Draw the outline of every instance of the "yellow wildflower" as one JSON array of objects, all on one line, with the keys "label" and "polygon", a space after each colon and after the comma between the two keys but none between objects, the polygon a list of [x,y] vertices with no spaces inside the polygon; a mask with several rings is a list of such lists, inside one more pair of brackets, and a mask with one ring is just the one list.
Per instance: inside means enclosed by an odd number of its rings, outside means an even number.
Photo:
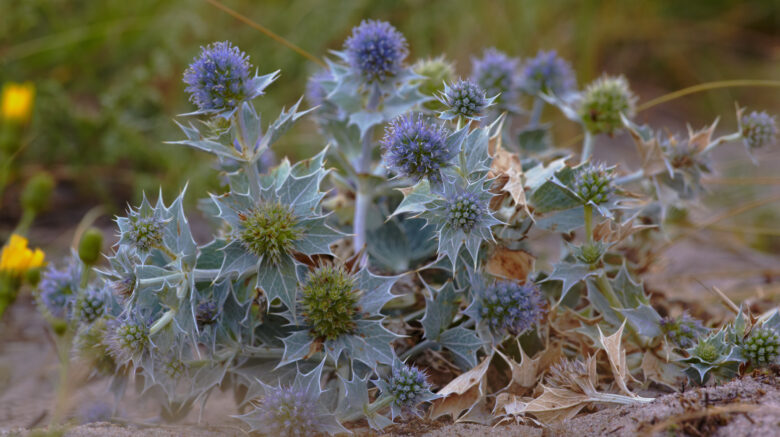
[{"label": "yellow wildflower", "polygon": [[26,238],[13,234],[7,244],[0,252],[0,274],[4,273],[16,277],[21,276],[29,270],[41,267],[44,262],[44,253],[39,249],[32,250],[27,247],[28,242]]},{"label": "yellow wildflower", "polygon": [[0,103],[0,115],[4,119],[14,122],[23,123],[27,122],[31,116],[35,92],[35,87],[33,83],[29,82],[21,83],[8,82],[3,86],[2,93],[2,97]]}]

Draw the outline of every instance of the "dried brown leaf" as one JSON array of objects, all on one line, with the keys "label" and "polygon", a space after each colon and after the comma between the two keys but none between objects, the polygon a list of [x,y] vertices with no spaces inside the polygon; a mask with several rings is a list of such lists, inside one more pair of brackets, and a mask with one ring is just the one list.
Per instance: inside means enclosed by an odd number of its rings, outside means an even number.
[{"label": "dried brown leaf", "polygon": [[605,337],[598,324],[599,340],[607,355],[614,378],[621,391],[630,396],[637,396],[627,388],[627,379],[631,378],[626,361],[626,355],[625,350],[622,346],[622,334],[626,324],[625,319],[620,328],[612,335]]},{"label": "dried brown leaf", "polygon": [[492,355],[486,357],[479,365],[455,378],[437,393],[441,397],[433,402],[430,414],[431,418],[435,419],[443,415],[450,415],[454,420],[458,418],[463,411],[473,409],[480,401],[484,401],[485,389],[487,382],[486,376],[492,356]]},{"label": "dried brown leaf", "polygon": [[696,153],[700,153],[711,143],[714,132],[718,123],[718,119],[716,119],[712,125],[698,131],[694,132],[690,126],[688,126],[688,134],[689,136],[688,143]]},{"label": "dried brown leaf", "polygon": [[628,129],[635,142],[641,161],[641,166],[645,173],[649,175],[664,171],[666,168],[662,149],[658,140],[654,135],[650,141],[644,141],[637,133],[630,129]]},{"label": "dried brown leaf", "polygon": [[610,243],[619,243],[635,233],[643,230],[655,227],[655,225],[634,225],[634,219],[630,220],[625,223],[621,224],[610,219],[608,219],[594,226],[593,237],[595,240]]},{"label": "dried brown leaf", "polygon": [[526,404],[524,412],[532,414],[544,423],[558,422],[573,418],[580,410],[586,406],[589,401],[589,396],[584,394],[575,392],[568,389],[548,387],[543,385],[543,394]]},{"label": "dried brown leaf", "polygon": [[490,256],[485,267],[488,273],[492,275],[509,279],[514,279],[524,283],[529,273],[534,270],[535,257],[526,251],[520,250],[512,250],[505,248],[497,248]]},{"label": "dried brown leaf", "polygon": [[495,150],[493,153],[493,160],[490,174],[503,182],[500,190],[509,194],[512,198],[516,205],[524,209],[530,217],[530,212],[528,208],[524,187],[524,177],[521,160],[518,155],[501,148],[500,144],[496,144]]}]

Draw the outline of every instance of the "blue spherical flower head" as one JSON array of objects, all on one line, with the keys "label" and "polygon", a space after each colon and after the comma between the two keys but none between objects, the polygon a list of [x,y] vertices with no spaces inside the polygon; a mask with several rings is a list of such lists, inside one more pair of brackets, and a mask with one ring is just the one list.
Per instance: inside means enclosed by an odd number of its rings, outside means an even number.
[{"label": "blue spherical flower head", "polygon": [[394,27],[387,22],[375,20],[365,20],[352,30],[352,35],[344,42],[344,51],[350,67],[368,82],[383,82],[388,78],[397,75],[401,70],[404,60],[408,54],[407,42],[404,36]]},{"label": "blue spherical flower head", "polygon": [[669,341],[678,347],[683,348],[689,348],[693,346],[696,339],[706,333],[707,329],[703,326],[701,322],[695,319],[686,312],[679,318],[665,317],[659,321],[659,327]]},{"label": "blue spherical flower head", "polygon": [[538,287],[532,284],[523,285],[516,281],[498,280],[486,284],[484,279],[476,278],[475,300],[466,312],[471,316],[477,319],[479,324],[488,328],[496,342],[508,334],[518,335],[538,325],[543,319],[545,314],[544,305],[544,299]]},{"label": "blue spherical flower head", "polygon": [[38,298],[39,302],[51,316],[62,319],[69,318],[79,290],[79,286],[81,278],[82,267],[76,256],[71,256],[66,267],[60,270],[51,264],[45,271],[39,284],[39,289]]},{"label": "blue spherical flower head", "polygon": [[568,94],[572,92],[576,89],[576,81],[574,73],[569,63],[565,60],[558,56],[556,51],[539,51],[535,57],[527,60],[521,74],[521,83],[524,90],[530,94],[535,95],[542,92],[555,94],[560,96]]},{"label": "blue spherical flower head", "polygon": [[148,352],[151,344],[149,327],[146,323],[139,319],[130,316],[126,316],[122,318],[111,322],[106,338],[107,345],[110,352],[115,361],[120,365],[124,365],[132,362],[137,365],[141,362],[140,361]]},{"label": "blue spherical flower head", "polygon": [[494,98],[486,98],[484,90],[471,80],[460,80],[450,85],[445,84],[445,91],[438,96],[439,101],[444,104],[447,109],[439,115],[444,119],[453,119],[458,117],[462,117],[468,119],[478,120],[483,115],[486,108],[493,103]]},{"label": "blue spherical flower head", "polygon": [[251,431],[270,436],[299,437],[319,435],[334,435],[348,432],[339,423],[332,412],[325,408],[320,399],[323,392],[320,385],[324,360],[321,364],[307,374],[296,373],[294,381],[289,385],[283,385],[271,386],[258,382],[263,389],[264,395],[253,403],[255,407],[253,411],[237,417],[248,425]]},{"label": "blue spherical flower head", "polygon": [[427,178],[432,182],[441,182],[441,170],[449,164],[455,153],[447,144],[448,130],[432,121],[418,114],[417,116],[401,116],[390,123],[385,130],[385,135],[382,141],[385,162],[389,169],[402,176],[417,180]]},{"label": "blue spherical flower head", "polygon": [[498,96],[496,101],[500,108],[514,110],[517,98],[517,93],[519,89],[519,82],[517,72],[519,64],[519,59],[509,57],[504,53],[493,48],[484,51],[482,58],[472,58],[472,80],[483,89],[485,90],[487,96]]},{"label": "blue spherical flower head", "polygon": [[388,396],[392,397],[391,412],[393,420],[396,416],[414,415],[421,417],[419,405],[437,398],[438,396],[431,391],[431,386],[427,379],[427,375],[421,370],[413,366],[406,365],[396,358],[393,362],[391,373],[388,377],[377,381],[379,387],[383,396]]},{"label": "blue spherical flower head", "polygon": [[740,123],[743,140],[746,146],[750,149],[761,148],[775,143],[778,132],[775,118],[771,116],[766,112],[760,112],[753,111],[749,115],[745,115],[740,118]]},{"label": "blue spherical flower head", "polygon": [[332,81],[333,77],[330,71],[326,68],[322,68],[309,77],[306,85],[305,96],[308,102],[313,106],[319,106],[323,104],[327,95],[327,92],[322,82],[328,81]]},{"label": "blue spherical flower head", "polygon": [[190,94],[190,101],[198,107],[200,113],[226,113],[230,114],[244,101],[252,99],[263,94],[263,89],[276,78],[276,73],[260,78],[252,75],[251,71],[252,67],[248,60],[248,56],[238,48],[227,41],[214,43],[202,48],[200,56],[194,59],[184,74],[183,81],[189,86],[184,90]]}]

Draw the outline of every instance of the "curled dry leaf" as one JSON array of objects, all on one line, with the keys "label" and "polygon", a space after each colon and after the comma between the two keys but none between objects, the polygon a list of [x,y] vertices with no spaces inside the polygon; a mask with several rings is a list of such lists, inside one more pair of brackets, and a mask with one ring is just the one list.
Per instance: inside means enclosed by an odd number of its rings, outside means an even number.
[{"label": "curled dry leaf", "polygon": [[444,387],[437,394],[442,397],[433,402],[430,414],[432,419],[445,415],[450,415],[454,420],[458,419],[461,414],[464,410],[468,410],[466,415],[480,403],[484,401],[487,384],[487,371],[493,355],[489,355],[477,366],[454,379]]},{"label": "curled dry leaf", "polygon": [[492,275],[509,279],[513,279],[524,283],[529,273],[534,270],[535,257],[526,251],[520,250],[512,250],[501,247],[492,252],[485,266],[486,271]]},{"label": "curled dry leaf", "polygon": [[633,380],[626,363],[626,355],[625,350],[622,346],[622,335],[626,322],[625,319],[620,328],[612,335],[605,337],[598,324],[599,340],[607,355],[615,381],[622,392],[630,396],[637,396],[627,388],[627,382],[629,378]]},{"label": "curled dry leaf", "polygon": [[518,346],[521,356],[521,362],[519,363],[497,350],[494,350],[507,362],[510,367],[512,379],[508,389],[512,393],[521,395],[533,390],[537,385],[541,376],[548,367],[554,362],[558,361],[562,355],[562,350],[560,344],[550,347],[539,353],[533,358],[529,357],[520,346],[518,341]]},{"label": "curled dry leaf", "polygon": [[530,216],[530,211],[528,208],[524,187],[524,177],[522,168],[522,164],[518,155],[503,149],[500,144],[496,144],[490,174],[501,182],[500,192],[508,193],[512,198],[516,205],[524,210]]},{"label": "curled dry leaf", "polygon": [[597,241],[601,241],[607,243],[619,243],[635,233],[646,229],[655,228],[655,225],[634,225],[634,220],[632,219],[622,224],[618,223],[611,219],[608,219],[594,226],[593,237]]},{"label": "curled dry leaf", "polygon": [[713,124],[698,131],[693,131],[689,124],[688,129],[688,133],[689,137],[688,142],[689,144],[697,154],[703,151],[712,141],[712,137],[713,135],[719,120],[717,118],[713,123]]},{"label": "curled dry leaf", "polygon": [[633,129],[628,129],[635,142],[641,161],[641,166],[645,174],[655,174],[666,170],[666,166],[662,149],[658,138],[654,135],[650,136],[647,140],[642,137],[639,132]]}]

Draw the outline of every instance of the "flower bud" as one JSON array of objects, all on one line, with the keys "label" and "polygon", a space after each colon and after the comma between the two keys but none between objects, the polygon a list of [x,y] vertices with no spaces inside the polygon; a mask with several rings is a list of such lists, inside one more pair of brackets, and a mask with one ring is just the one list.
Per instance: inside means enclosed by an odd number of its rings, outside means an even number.
[{"label": "flower bud", "polygon": [[79,256],[82,262],[88,266],[94,265],[99,259],[101,252],[103,237],[102,233],[99,229],[92,227],[84,233],[79,244],[78,251]]},{"label": "flower bud", "polygon": [[21,195],[21,204],[24,210],[37,214],[48,208],[55,182],[51,175],[45,172],[39,172],[27,182]]},{"label": "flower bud", "polygon": [[630,117],[634,114],[635,97],[629,88],[627,80],[623,77],[612,77],[604,76],[588,86],[583,95],[579,110],[580,117],[587,131],[593,134],[605,133],[610,135],[623,126],[621,114]]},{"label": "flower bud", "polygon": [[745,357],[749,359],[751,363],[754,367],[766,366],[775,363],[780,352],[780,337],[775,329],[764,327],[759,327],[753,329],[750,335],[744,344],[743,349]]},{"label": "flower bud", "polygon": [[345,334],[351,333],[355,328],[354,316],[357,312],[358,295],[355,289],[354,279],[342,268],[336,267],[324,266],[310,273],[302,290],[304,316],[314,337],[329,340],[334,340]]}]

